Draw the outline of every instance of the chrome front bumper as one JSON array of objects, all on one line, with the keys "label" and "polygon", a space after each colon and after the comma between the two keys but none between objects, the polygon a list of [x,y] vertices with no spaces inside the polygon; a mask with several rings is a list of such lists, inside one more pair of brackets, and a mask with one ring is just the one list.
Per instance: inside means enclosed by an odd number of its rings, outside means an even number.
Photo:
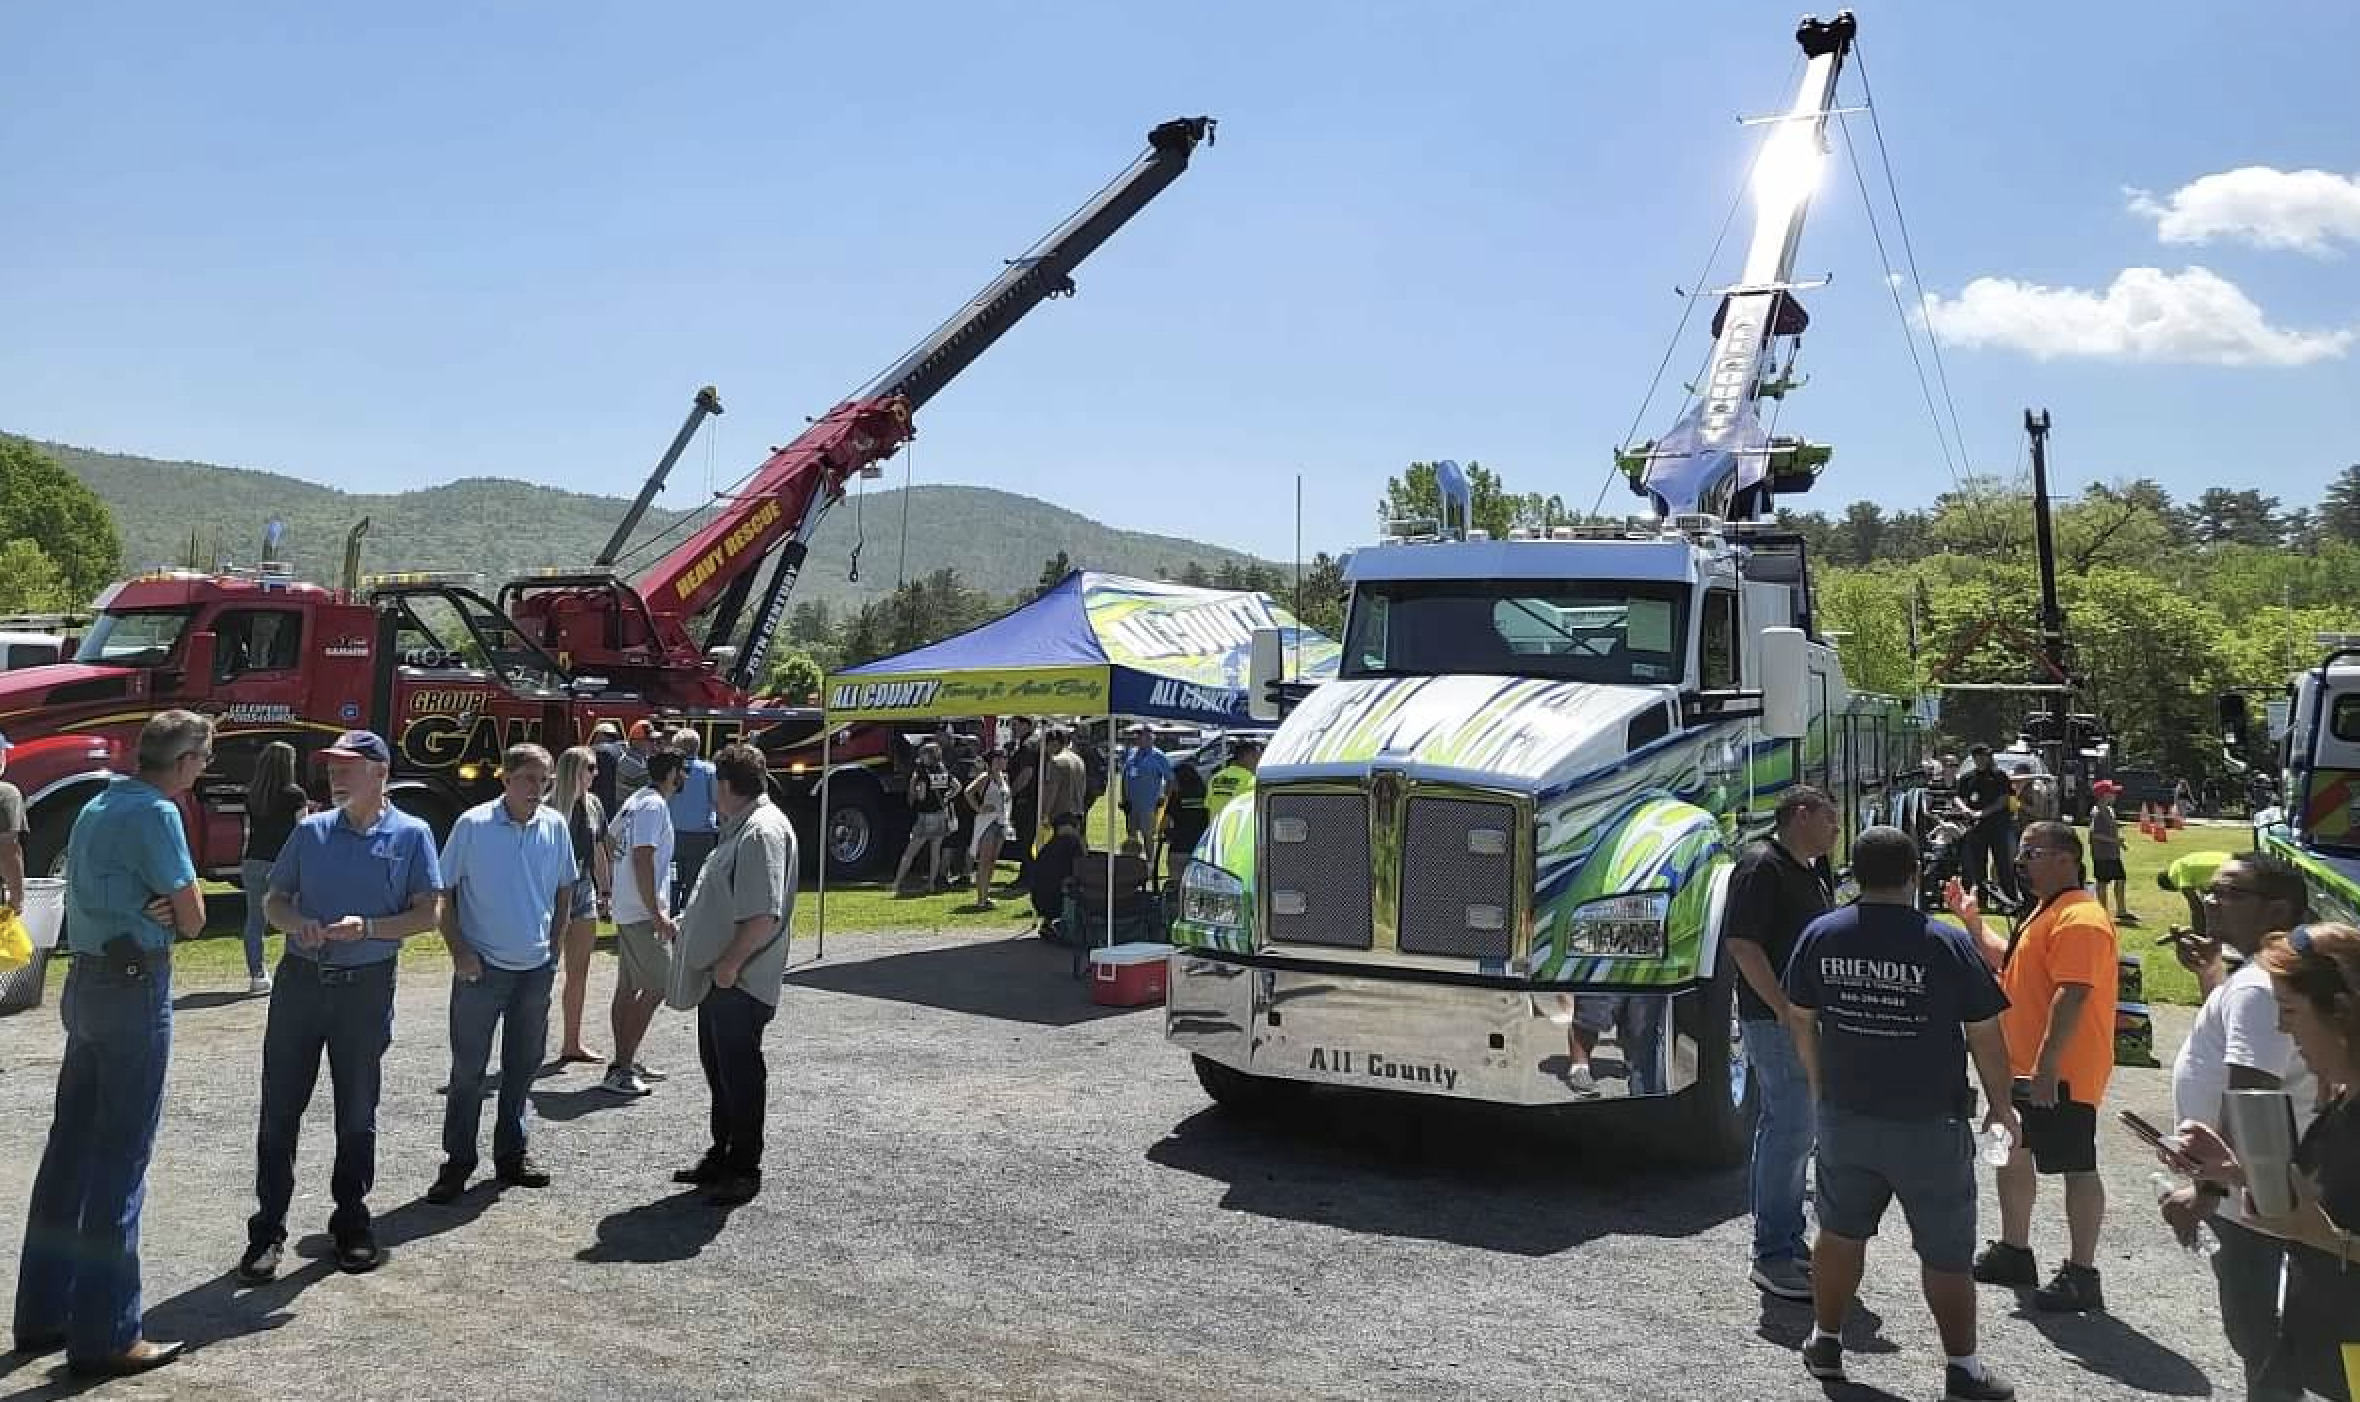
[{"label": "chrome front bumper", "polygon": [[[1179,950],[1170,957],[1166,1011],[1168,1040],[1185,1049],[1247,1074],[1332,1085],[1401,1091],[1501,1104],[1544,1106],[1664,1095],[1686,1090],[1696,1079],[1693,990],[1670,993],[1524,991],[1355,975],[1342,971],[1269,968],[1199,951]],[[1600,1032],[1591,1054],[1592,1080],[1584,1086],[1575,1075],[1568,1041],[1576,1021]]]}]

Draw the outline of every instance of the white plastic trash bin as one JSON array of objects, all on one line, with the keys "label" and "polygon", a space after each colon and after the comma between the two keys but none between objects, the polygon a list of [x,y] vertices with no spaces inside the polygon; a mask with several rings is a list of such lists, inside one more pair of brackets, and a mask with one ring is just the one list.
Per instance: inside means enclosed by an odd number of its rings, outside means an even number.
[{"label": "white plastic trash bin", "polygon": [[0,973],[0,1012],[19,1011],[39,1006],[43,1000],[49,956],[61,937],[65,914],[66,882],[63,878],[29,877],[25,880],[24,910],[20,911],[34,949],[34,959],[23,968]]}]

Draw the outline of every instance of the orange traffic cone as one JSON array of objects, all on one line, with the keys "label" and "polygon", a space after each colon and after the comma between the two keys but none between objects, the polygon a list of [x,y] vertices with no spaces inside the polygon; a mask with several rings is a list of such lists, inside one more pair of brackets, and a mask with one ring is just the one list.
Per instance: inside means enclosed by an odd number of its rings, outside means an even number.
[{"label": "orange traffic cone", "polygon": [[2150,835],[2155,842],[2160,844],[2168,842],[2168,836],[2163,815],[2163,810],[2157,809],[2149,830]]},{"label": "orange traffic cone", "polygon": [[2153,820],[2152,804],[2142,803],[2138,823],[2138,829],[2142,835],[2151,835]]},{"label": "orange traffic cone", "polygon": [[2175,830],[2183,830],[2185,826],[2185,819],[2179,804],[2175,803],[2167,810],[2168,818],[2168,828]]}]

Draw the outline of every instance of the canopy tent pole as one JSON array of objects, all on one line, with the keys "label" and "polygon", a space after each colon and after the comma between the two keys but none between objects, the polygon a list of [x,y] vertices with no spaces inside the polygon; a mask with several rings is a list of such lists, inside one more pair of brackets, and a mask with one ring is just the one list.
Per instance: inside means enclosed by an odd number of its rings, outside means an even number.
[{"label": "canopy tent pole", "polygon": [[828,724],[823,713],[821,777],[819,787],[819,831],[820,845],[818,869],[817,960],[825,960],[826,903],[829,849],[833,845],[829,801],[832,778],[830,756],[833,726]]},{"label": "canopy tent pole", "polygon": [[1106,909],[1105,946],[1111,948],[1115,942],[1115,884],[1117,816],[1120,805],[1119,793],[1122,774],[1116,763],[1118,757],[1114,741],[1118,732],[1117,721],[1110,708],[1107,721],[1107,780]]}]

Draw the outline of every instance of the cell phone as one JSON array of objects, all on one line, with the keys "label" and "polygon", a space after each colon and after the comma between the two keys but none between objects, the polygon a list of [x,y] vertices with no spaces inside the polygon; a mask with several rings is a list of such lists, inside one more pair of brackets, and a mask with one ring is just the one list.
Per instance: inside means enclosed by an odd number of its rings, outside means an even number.
[{"label": "cell phone", "polygon": [[2151,1147],[2162,1149],[2167,1136],[2155,1126],[2133,1111],[2125,1109],[2118,1112],[2118,1119],[2123,1126]]}]

